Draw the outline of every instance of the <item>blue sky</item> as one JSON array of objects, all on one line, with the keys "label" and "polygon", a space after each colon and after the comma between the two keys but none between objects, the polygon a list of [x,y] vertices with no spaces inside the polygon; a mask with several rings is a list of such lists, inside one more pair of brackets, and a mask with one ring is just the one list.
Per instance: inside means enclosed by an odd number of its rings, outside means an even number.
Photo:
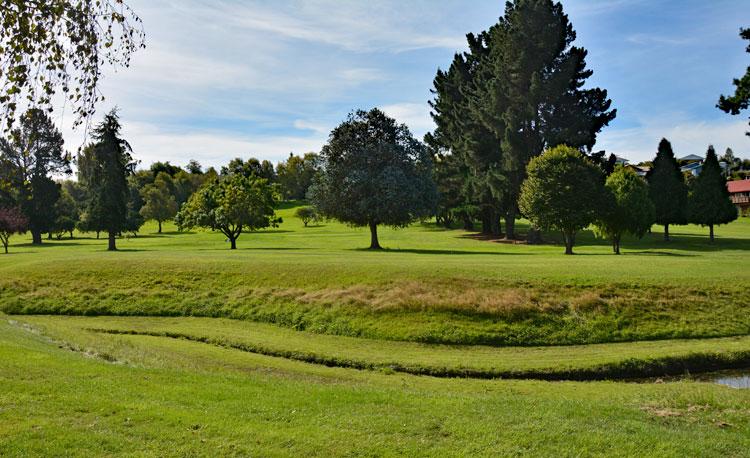
[{"label": "blue sky", "polygon": [[[501,15],[504,1],[413,0],[408,2],[393,0],[344,1],[320,0],[257,1],[179,0],[130,0],[131,5],[144,21],[148,46],[134,57],[131,68],[107,72],[102,88],[107,100],[99,109],[99,115],[116,104],[121,110],[124,132],[145,167],[157,159],[183,165],[193,157],[205,165],[220,166],[233,157],[256,157],[278,162],[289,154],[320,150],[330,130],[354,108],[380,107],[421,136],[433,128],[427,103],[436,69],[448,67],[454,53],[464,49],[465,33],[486,30]],[[703,1],[573,0],[562,2],[578,34],[577,45],[589,49],[588,66],[595,71],[589,83],[608,89],[619,116],[600,136],[596,147],[637,161],[651,158],[661,137],[670,138],[678,155],[704,154],[709,142],[721,152],[730,145],[737,154],[750,158],[750,137],[745,136],[747,116],[728,116],[714,107],[719,94],[731,91],[731,79],[743,74],[750,60],[738,35],[740,26],[750,27],[750,0]],[[81,132],[65,131],[70,145],[80,145]]]}]

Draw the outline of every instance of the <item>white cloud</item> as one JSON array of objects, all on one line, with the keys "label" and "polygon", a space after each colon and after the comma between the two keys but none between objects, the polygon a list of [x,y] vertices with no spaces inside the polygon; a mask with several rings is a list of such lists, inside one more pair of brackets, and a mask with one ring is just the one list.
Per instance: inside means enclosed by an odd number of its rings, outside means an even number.
[{"label": "white cloud", "polygon": [[595,147],[596,151],[602,149],[634,161],[650,160],[655,156],[658,144],[662,137],[671,141],[675,153],[678,157],[694,154],[704,156],[708,146],[712,144],[720,155],[727,147],[731,147],[738,156],[750,158],[750,138],[744,134],[748,129],[748,125],[745,119],[731,118],[726,120],[714,121],[679,120],[675,122],[654,120],[643,122],[641,126],[624,129],[605,129],[599,137]]},{"label": "white cloud", "polygon": [[381,108],[386,114],[396,119],[399,123],[403,123],[407,125],[415,136],[421,137],[428,132],[434,130],[435,125],[430,115],[430,106],[426,103],[422,104],[418,103],[396,103],[398,104],[386,105]]}]

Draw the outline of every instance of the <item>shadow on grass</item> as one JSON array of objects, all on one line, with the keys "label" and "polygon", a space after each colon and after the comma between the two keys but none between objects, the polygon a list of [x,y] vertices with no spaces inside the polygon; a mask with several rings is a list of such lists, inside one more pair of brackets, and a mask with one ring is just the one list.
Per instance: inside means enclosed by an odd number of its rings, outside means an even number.
[{"label": "shadow on grass", "polygon": [[526,252],[522,253],[490,251],[449,250],[431,249],[401,249],[383,248],[379,250],[372,250],[368,248],[354,248],[347,251],[351,251],[381,253],[406,253],[417,254],[440,255],[494,255],[498,256],[515,255],[526,255],[531,254]]}]

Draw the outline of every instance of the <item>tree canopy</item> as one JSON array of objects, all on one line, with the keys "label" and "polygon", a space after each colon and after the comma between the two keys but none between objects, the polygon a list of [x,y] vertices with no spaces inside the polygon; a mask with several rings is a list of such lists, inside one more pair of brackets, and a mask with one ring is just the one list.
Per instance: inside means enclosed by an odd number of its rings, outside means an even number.
[{"label": "tree canopy", "polygon": [[710,241],[714,241],[714,225],[726,224],[738,218],[737,207],[731,202],[725,179],[723,175],[713,146],[709,146],[701,172],[692,184],[688,202],[688,211],[690,222],[709,227],[710,231]]},{"label": "tree canopy", "polygon": [[206,183],[190,198],[177,215],[176,221],[180,229],[189,229],[195,227],[202,227],[220,231],[230,242],[230,249],[236,249],[236,241],[243,231],[251,231],[268,227],[277,227],[282,220],[275,215],[276,194],[274,188],[266,179],[255,176],[245,176],[241,174],[232,174]]},{"label": "tree canopy", "polygon": [[584,151],[590,151],[600,130],[616,116],[606,91],[598,88],[583,89],[585,82],[593,72],[585,67],[586,50],[573,45],[576,35],[560,3],[549,0],[517,0],[507,2],[504,16],[488,30],[477,35],[468,34],[468,52],[456,56],[448,72],[439,71],[434,83],[433,117],[438,127],[433,135],[434,141],[463,158],[471,173],[470,180],[485,190],[474,194],[489,196],[494,203],[483,210],[492,220],[501,209],[505,213],[507,237],[513,238],[517,201],[521,183],[524,179],[528,162],[547,148],[564,143]]},{"label": "tree canopy", "polygon": [[647,175],[650,196],[655,208],[655,222],[664,226],[664,240],[669,241],[669,226],[675,224],[687,224],[687,187],[671,146],[668,140],[662,139],[659,144],[657,154]]},{"label": "tree canopy", "polygon": [[0,139],[0,159],[3,163],[2,169],[3,173],[2,179],[13,189],[19,207],[26,217],[32,236],[32,244],[42,244],[41,234],[51,230],[56,218],[55,205],[60,195],[59,187],[50,175],[57,174],[67,174],[71,173],[69,155],[65,152],[63,137],[50,118],[40,109],[31,109],[22,116],[20,126],[12,130],[8,139]]},{"label": "tree canopy", "polygon": [[370,249],[380,249],[377,233],[377,225],[403,227],[419,218],[431,215],[434,210],[437,196],[432,177],[432,159],[425,145],[414,138],[407,127],[375,108],[369,111],[359,110],[349,115],[347,119],[331,132],[328,142],[321,150],[322,170],[316,177],[309,193],[312,202],[324,216],[332,217],[355,226],[368,226],[371,233]]},{"label": "tree canopy", "polygon": [[144,202],[139,212],[143,218],[147,220],[152,219],[157,221],[158,225],[158,233],[162,233],[162,223],[173,218],[176,214],[178,210],[178,206],[165,181],[157,180],[152,184],[147,185],[139,191]]},{"label": "tree canopy", "polygon": [[3,57],[0,61],[0,109],[6,122],[6,128],[10,130],[16,119],[16,110],[26,103],[52,112],[54,96],[62,94],[72,108],[76,126],[94,115],[96,103],[105,99],[98,89],[103,66],[108,65],[128,67],[133,52],[146,45],[140,18],[121,0],[5,0],[0,5],[0,47]]},{"label": "tree canopy", "polygon": [[607,193],[605,197],[604,204],[596,223],[595,229],[598,234],[609,239],[612,243],[614,252],[620,255],[620,246],[622,235],[628,233],[639,238],[643,237],[653,223],[655,216],[655,209],[649,195],[648,184],[631,169],[623,167],[618,167],[606,178],[605,189]]},{"label": "tree canopy", "polygon": [[83,151],[78,160],[79,172],[87,189],[89,197],[86,213],[91,230],[108,232],[108,250],[112,251],[116,250],[116,235],[128,228],[128,203],[130,199],[130,191],[127,178],[133,171],[135,165],[131,155],[132,150],[128,142],[120,137],[121,126],[116,110],[112,110],[94,130],[93,135],[95,143]]},{"label": "tree canopy", "polygon": [[[742,111],[747,109],[750,105],[750,66],[748,66],[745,74],[740,78],[736,78],[732,81],[735,88],[735,93],[730,96],[720,96],[717,107],[723,111],[737,116]],[[740,34],[741,38],[750,41],[750,28],[745,29],[741,29]],[[750,54],[750,43],[745,50]],[[746,133],[750,137],[750,131]]]},{"label": "tree canopy", "polygon": [[16,233],[21,233],[25,232],[28,220],[19,208],[13,207],[4,207],[0,209],[0,241],[3,245],[5,253],[8,253],[9,240],[11,236]]},{"label": "tree canopy", "polygon": [[554,229],[562,232],[565,244],[565,254],[573,254],[576,233],[593,223],[599,215],[604,201],[603,176],[600,169],[575,148],[563,145],[559,145],[532,159],[527,168],[527,179],[522,183],[519,205],[522,212],[536,227],[546,230]]}]

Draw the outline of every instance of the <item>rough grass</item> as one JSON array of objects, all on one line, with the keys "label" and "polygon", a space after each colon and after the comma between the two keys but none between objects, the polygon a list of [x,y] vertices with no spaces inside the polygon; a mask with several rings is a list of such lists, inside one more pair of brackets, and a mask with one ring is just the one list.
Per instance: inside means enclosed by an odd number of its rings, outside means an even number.
[{"label": "rough grass", "polygon": [[676,340],[555,347],[500,347],[431,345],[312,334],[264,324],[222,319],[198,318],[86,317],[23,316],[11,318],[11,323],[28,327],[58,342],[79,342],[72,348],[90,354],[92,348],[101,347],[101,335],[147,336],[187,340],[254,353],[334,367],[401,372],[416,375],[428,375],[441,377],[514,378],[552,380],[591,380],[650,377],[689,374],[725,369],[750,367],[750,337],[744,337],[692,340]]},{"label": "rough grass", "polygon": [[750,392],[697,382],[647,384],[511,381],[482,381],[433,378],[329,368],[181,340],[144,336],[98,335],[97,340],[78,342],[92,348],[89,358],[1,320],[0,331],[0,455],[5,456],[391,456],[744,456],[750,447]]},{"label": "rough grass", "polygon": [[745,263],[750,245],[750,220],[744,219],[717,229],[718,242],[709,244],[703,227],[673,227],[674,242],[664,243],[657,232],[640,241],[626,240],[623,256],[613,256],[607,244],[586,233],[579,235],[578,256],[565,257],[557,245],[530,246],[502,244],[480,240],[463,231],[439,229],[429,223],[400,230],[382,230],[382,243],[390,249],[377,254],[359,249],[367,245],[367,232],[331,222],[305,229],[289,207],[281,211],[285,221],[279,229],[242,235],[237,252],[230,252],[220,235],[208,232],[151,234],[153,228],[147,225],[142,236],[120,240],[121,253],[105,253],[104,242],[88,238],[47,242],[39,248],[16,236],[9,256],[0,256],[0,311],[15,314],[43,314],[224,317],[272,323],[311,332],[384,339],[437,343],[503,345],[547,345],[743,335],[750,333],[750,297],[747,293],[750,275]]}]

